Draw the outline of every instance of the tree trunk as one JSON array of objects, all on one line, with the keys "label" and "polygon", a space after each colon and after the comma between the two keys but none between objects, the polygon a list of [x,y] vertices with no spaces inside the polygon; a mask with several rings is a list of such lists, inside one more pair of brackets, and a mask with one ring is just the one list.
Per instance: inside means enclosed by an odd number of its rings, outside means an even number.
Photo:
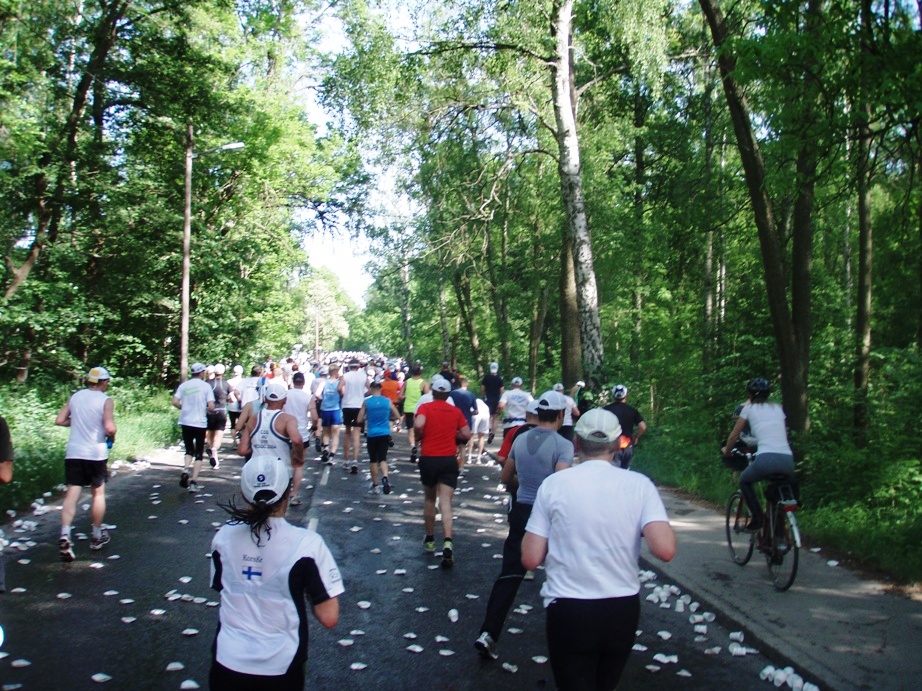
[{"label": "tree trunk", "polygon": [[556,125],[555,135],[559,150],[558,166],[563,201],[573,249],[583,367],[590,387],[601,384],[604,355],[599,310],[598,293],[591,240],[583,195],[579,146],[576,121],[576,107],[572,76],[572,54],[571,39],[573,0],[555,0],[552,21],[552,32],[555,43],[555,58],[551,65],[552,79],[552,96]]},{"label": "tree trunk", "polygon": [[764,270],[767,296],[781,368],[782,382],[782,400],[791,429],[798,433],[807,430],[808,424],[806,377],[806,364],[800,359],[800,351],[788,301],[783,247],[772,206],[767,190],[765,166],[755,134],[752,129],[747,100],[734,76],[736,61],[727,47],[728,29],[716,0],[698,0],[709,25],[718,56],[718,64],[740,154],[759,237]]},{"label": "tree trunk", "polygon": [[538,353],[541,342],[547,313],[549,286],[545,284],[541,289],[534,303],[529,341],[529,360],[528,369],[529,388],[534,394],[537,383]]},{"label": "tree trunk", "polygon": [[447,305],[443,280],[440,273],[439,278],[438,292],[440,327],[442,346],[442,361],[450,361],[452,356],[452,341],[448,326],[447,315]]},{"label": "tree trunk", "polygon": [[573,257],[573,245],[566,225],[564,225],[562,235],[561,265],[559,303],[561,339],[561,357],[562,381],[567,389],[583,378],[579,323],[579,315]]},{"label": "tree trunk", "polygon": [[410,269],[408,261],[401,265],[402,289],[398,291],[401,297],[400,301],[401,319],[408,363],[412,366],[415,361],[415,351],[412,339],[411,302],[410,279]]},{"label": "tree trunk", "polygon": [[645,282],[643,272],[643,258],[645,254],[643,246],[644,205],[645,205],[644,189],[646,177],[645,141],[642,132],[645,122],[647,108],[639,87],[635,85],[634,102],[634,180],[633,211],[634,220],[633,235],[627,249],[633,256],[631,263],[633,267],[632,308],[632,331],[629,349],[629,360],[633,370],[638,368],[641,356],[643,309],[643,287]]},{"label": "tree trunk", "polygon": [[873,41],[873,20],[871,0],[861,0],[860,37],[861,53],[860,96],[861,102],[857,110],[856,163],[859,235],[858,246],[858,286],[856,324],[856,358],[854,374],[855,399],[854,408],[854,428],[856,445],[860,448],[865,447],[868,421],[867,401],[870,366],[871,338],[873,240],[872,236],[870,178],[871,174],[871,107],[868,98],[872,78],[870,60]]},{"label": "tree trunk", "polygon": [[456,297],[458,302],[461,319],[467,331],[472,355],[475,363],[480,363],[480,345],[471,298],[470,282],[468,277],[462,275],[459,271],[454,278],[454,285]]}]

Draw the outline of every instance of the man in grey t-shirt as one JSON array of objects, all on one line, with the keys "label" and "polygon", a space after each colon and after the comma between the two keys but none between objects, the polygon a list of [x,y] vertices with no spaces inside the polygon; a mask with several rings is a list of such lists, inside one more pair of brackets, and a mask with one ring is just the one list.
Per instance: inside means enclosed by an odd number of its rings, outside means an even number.
[{"label": "man in grey t-shirt", "polygon": [[493,587],[479,635],[474,644],[483,658],[497,659],[496,645],[505,621],[526,572],[521,562],[521,544],[539,487],[548,476],[571,465],[574,454],[573,444],[558,434],[567,403],[563,395],[555,391],[547,391],[537,399],[538,425],[515,439],[509,456],[502,470],[501,481],[508,485],[516,475],[519,483],[515,499],[509,511],[509,534],[504,544],[502,570]]}]

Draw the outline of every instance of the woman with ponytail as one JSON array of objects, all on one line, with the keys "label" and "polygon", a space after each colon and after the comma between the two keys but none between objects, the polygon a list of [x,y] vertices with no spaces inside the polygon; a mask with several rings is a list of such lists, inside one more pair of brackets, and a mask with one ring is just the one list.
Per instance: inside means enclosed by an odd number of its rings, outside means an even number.
[{"label": "woman with ponytail", "polygon": [[291,489],[290,465],[273,456],[256,456],[245,464],[241,473],[241,489],[246,505],[239,508],[232,499],[222,507],[230,514],[230,522],[218,531],[212,542],[211,584],[221,595],[221,606],[210,674],[210,688],[226,690],[300,690],[304,688],[308,641],[307,601],[317,620],[327,628],[335,627],[339,617],[338,596],[344,592],[340,572],[323,539],[315,531],[290,525],[285,518]]}]

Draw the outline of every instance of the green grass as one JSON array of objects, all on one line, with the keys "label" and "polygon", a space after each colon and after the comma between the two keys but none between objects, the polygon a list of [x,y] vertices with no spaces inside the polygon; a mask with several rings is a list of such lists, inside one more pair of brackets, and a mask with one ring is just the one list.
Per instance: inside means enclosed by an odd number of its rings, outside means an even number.
[{"label": "green grass", "polygon": [[[59,491],[64,480],[64,454],[69,429],[55,426],[54,419],[67,397],[67,391],[43,392],[42,396],[35,390],[22,387],[10,387],[0,391],[0,411],[10,426],[14,447],[14,480],[8,485],[0,485],[0,511],[24,508],[48,491]],[[110,460],[136,460],[155,450],[174,442],[177,437],[176,414],[169,402],[169,394],[122,382],[120,386],[111,386],[108,392],[115,400],[115,417],[118,430],[117,441],[110,454]]]}]

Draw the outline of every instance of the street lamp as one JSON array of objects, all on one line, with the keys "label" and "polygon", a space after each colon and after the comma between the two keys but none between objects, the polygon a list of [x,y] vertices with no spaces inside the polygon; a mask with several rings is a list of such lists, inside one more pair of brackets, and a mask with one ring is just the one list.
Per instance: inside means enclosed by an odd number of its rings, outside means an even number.
[{"label": "street lamp", "polygon": [[[191,216],[192,194],[192,162],[196,155],[194,149],[193,126],[189,122],[186,133],[185,162],[185,191],[183,229],[183,249],[181,303],[181,339],[180,372],[181,381],[186,381],[188,374],[189,327],[190,317],[190,280],[191,258]],[[245,147],[244,142],[232,142],[202,153],[213,153],[219,151],[232,151],[239,150]]]}]

